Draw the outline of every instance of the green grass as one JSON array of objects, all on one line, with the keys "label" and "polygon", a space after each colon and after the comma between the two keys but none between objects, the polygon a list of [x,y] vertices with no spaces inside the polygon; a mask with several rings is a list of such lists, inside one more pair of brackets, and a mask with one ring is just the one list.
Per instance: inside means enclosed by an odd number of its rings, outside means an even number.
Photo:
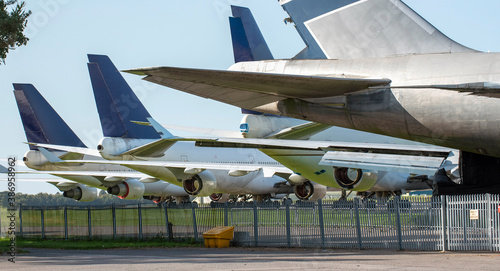
[{"label": "green grass", "polygon": [[[16,238],[16,246],[20,252],[26,251],[26,249],[33,248],[60,249],[73,249],[78,250],[101,249],[126,248],[163,248],[186,247],[200,247],[202,244],[193,241],[183,242],[178,242],[168,241],[159,238],[144,240],[127,239],[107,240],[58,240],[36,239]],[[9,250],[10,240],[3,237],[0,241],[0,253],[5,253]]]}]

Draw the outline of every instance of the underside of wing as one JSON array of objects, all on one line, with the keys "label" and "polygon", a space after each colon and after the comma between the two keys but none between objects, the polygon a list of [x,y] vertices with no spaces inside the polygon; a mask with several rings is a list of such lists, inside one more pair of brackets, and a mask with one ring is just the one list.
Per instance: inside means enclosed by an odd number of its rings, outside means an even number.
[{"label": "underside of wing", "polygon": [[371,87],[388,85],[391,81],[387,79],[363,79],[292,75],[264,73],[232,71],[208,70],[166,67],[132,69],[125,72],[146,76],[144,80],[152,82],[199,96],[212,99],[244,108],[251,108],[288,98],[299,98],[297,99],[332,97],[363,90]]},{"label": "underside of wing", "polygon": [[398,172],[421,175],[434,175],[441,166],[446,157],[430,157],[426,156],[404,155],[385,154],[377,153],[342,152],[328,151],[323,157],[319,165],[347,168],[358,168],[370,170]]}]

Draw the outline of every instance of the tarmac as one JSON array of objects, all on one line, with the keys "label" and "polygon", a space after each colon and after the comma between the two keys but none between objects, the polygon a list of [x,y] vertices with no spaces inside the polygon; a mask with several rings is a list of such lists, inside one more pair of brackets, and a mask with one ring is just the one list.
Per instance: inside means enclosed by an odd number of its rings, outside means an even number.
[{"label": "tarmac", "polygon": [[8,262],[9,255],[0,255],[0,270],[48,270],[52,271],[83,270],[192,270],[284,270],[288,271],[301,270],[498,270],[500,263],[500,253],[442,252],[414,252],[387,250],[346,250],[328,249],[248,248],[152,248],[148,249],[121,249],[85,250],[28,249],[29,253],[16,254],[15,263]]}]

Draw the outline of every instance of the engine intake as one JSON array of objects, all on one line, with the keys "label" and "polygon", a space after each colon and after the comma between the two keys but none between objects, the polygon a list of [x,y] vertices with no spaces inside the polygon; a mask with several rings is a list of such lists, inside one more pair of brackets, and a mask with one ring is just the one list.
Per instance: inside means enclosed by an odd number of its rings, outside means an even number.
[{"label": "engine intake", "polygon": [[294,186],[294,192],[297,198],[301,200],[308,201],[315,201],[322,198],[326,195],[326,186],[314,183],[313,184],[310,180],[299,185]]},{"label": "engine intake", "polygon": [[216,178],[210,171],[204,171],[200,173],[195,175],[194,175],[189,179],[183,181],[183,187],[186,192],[190,195],[195,196],[209,196],[215,192],[217,185]]},{"label": "engine intake", "polygon": [[347,189],[352,189],[359,183],[363,176],[363,172],[361,169],[341,168],[336,168],[334,171],[335,179],[338,185],[339,184],[342,188]]}]

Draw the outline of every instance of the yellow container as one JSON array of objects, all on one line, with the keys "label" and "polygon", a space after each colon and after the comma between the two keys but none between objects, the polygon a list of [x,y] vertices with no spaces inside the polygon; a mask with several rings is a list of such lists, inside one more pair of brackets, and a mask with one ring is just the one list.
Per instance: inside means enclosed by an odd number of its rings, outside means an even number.
[{"label": "yellow container", "polygon": [[225,248],[229,247],[230,240],[228,239],[218,239],[212,238],[214,239],[208,238],[210,239],[204,239],[205,241],[205,247],[210,248]]},{"label": "yellow container", "polygon": [[205,241],[205,247],[211,248],[213,247],[218,248],[222,248],[229,247],[229,243],[232,238],[233,240],[234,234],[234,227],[225,226],[221,226],[209,230],[202,234]]}]

